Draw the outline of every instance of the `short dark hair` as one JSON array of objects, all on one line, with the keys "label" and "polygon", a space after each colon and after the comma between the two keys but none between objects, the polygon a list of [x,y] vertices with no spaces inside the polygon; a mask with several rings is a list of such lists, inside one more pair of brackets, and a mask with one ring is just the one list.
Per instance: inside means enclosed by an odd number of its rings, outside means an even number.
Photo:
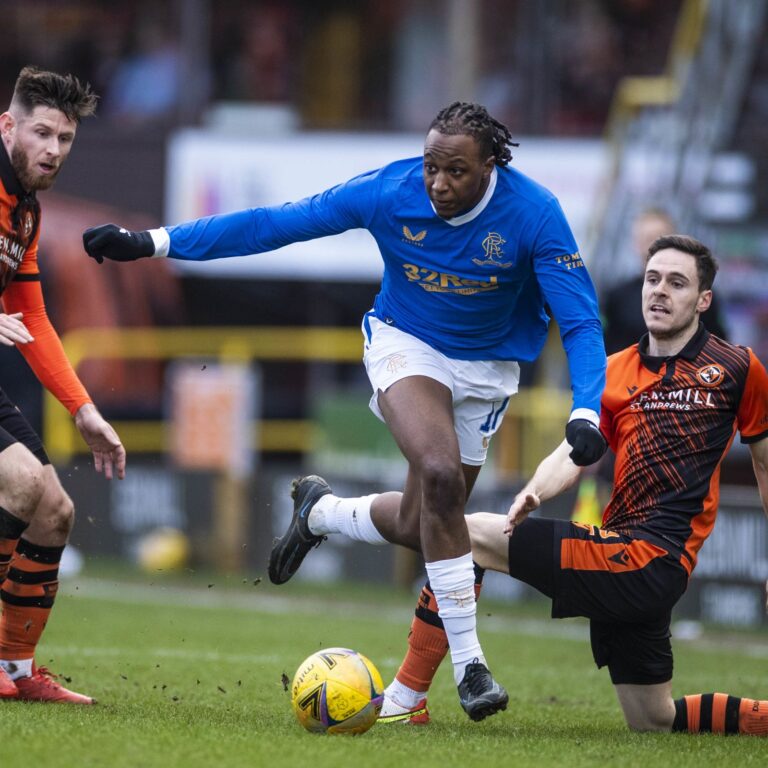
[{"label": "short dark hair", "polygon": [[62,75],[48,71],[44,71],[32,66],[27,66],[22,69],[17,78],[11,103],[12,107],[18,107],[28,114],[38,106],[44,106],[59,110],[70,120],[79,123],[82,118],[92,115],[95,111],[98,98],[88,83],[83,84],[72,74]]},{"label": "short dark hair", "polygon": [[511,134],[507,127],[490,115],[484,106],[474,103],[456,101],[441,110],[429,126],[429,130],[436,130],[445,135],[469,135],[478,143],[484,158],[492,154],[497,166],[506,166],[512,158],[509,146],[519,146],[512,139]]},{"label": "short dark hair", "polygon": [[677,234],[658,237],[649,247],[646,263],[659,251],[667,249],[674,249],[690,255],[695,258],[700,291],[711,290],[719,265],[708,247],[693,237]]}]

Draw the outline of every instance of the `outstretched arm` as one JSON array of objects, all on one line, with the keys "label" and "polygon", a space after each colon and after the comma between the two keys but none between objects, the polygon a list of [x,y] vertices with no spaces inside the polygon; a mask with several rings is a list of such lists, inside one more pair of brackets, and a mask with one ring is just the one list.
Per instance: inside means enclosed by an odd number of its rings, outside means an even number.
[{"label": "outstretched arm", "polygon": [[467,515],[466,520],[470,536],[473,559],[482,568],[509,574],[509,538],[513,533],[516,525],[522,523],[524,519],[544,501],[554,497],[571,486],[580,475],[581,470],[569,457],[572,447],[564,440],[555,450],[540,463],[531,479],[515,498],[506,517],[496,514],[483,512]]},{"label": "outstretched arm", "polygon": [[163,257],[192,261],[227,258],[267,252],[294,243],[340,233],[350,229],[367,227],[375,209],[379,186],[378,175],[372,171],[323,192],[299,201],[276,206],[254,208],[207,217],[164,228],[133,232],[114,224],[105,224],[85,230],[82,243],[87,254],[100,263],[105,259],[120,261],[132,261],[140,258]]},{"label": "outstretched arm", "polygon": [[516,525],[520,523],[543,502],[558,495],[572,486],[581,474],[581,468],[573,463],[569,455],[573,449],[566,439],[548,456],[540,463],[531,479],[516,496],[508,512],[504,533],[511,537]]}]

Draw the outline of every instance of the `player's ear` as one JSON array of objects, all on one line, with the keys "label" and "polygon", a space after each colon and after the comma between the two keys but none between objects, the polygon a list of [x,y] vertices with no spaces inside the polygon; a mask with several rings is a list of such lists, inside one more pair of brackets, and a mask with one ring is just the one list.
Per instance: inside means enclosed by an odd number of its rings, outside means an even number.
[{"label": "player's ear", "polygon": [[705,290],[700,293],[699,298],[697,304],[697,311],[700,313],[704,312],[710,307],[712,299],[713,294],[712,290]]},{"label": "player's ear", "polygon": [[483,166],[483,174],[485,177],[489,177],[493,170],[495,166],[495,156],[491,155],[484,161]]},{"label": "player's ear", "polygon": [[4,138],[12,131],[15,126],[15,120],[10,112],[6,111],[0,115],[0,133]]}]

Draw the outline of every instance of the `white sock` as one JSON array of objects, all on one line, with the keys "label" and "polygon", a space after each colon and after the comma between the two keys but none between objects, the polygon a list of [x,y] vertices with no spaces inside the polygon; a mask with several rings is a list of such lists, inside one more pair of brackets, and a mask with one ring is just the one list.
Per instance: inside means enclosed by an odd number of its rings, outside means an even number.
[{"label": "white sock", "polygon": [[397,705],[405,709],[413,709],[427,696],[427,692],[421,692],[415,691],[406,686],[395,678],[385,689],[385,697]]},{"label": "white sock", "polygon": [[428,576],[438,607],[438,613],[443,622],[449,644],[454,670],[454,678],[457,685],[462,681],[467,665],[476,659],[485,664],[485,660],[476,631],[476,602],[474,590],[474,570],[471,552],[457,558],[425,563]]},{"label": "white sock", "polygon": [[0,659],[0,665],[6,672],[11,679],[15,680],[21,677],[28,677],[32,675],[33,658],[29,659],[13,660],[8,660]]},{"label": "white sock", "polygon": [[368,496],[349,498],[341,498],[331,494],[326,494],[312,507],[307,520],[310,531],[316,535],[324,535],[336,533],[340,533],[354,540],[361,541],[376,545],[389,543],[376,528],[371,518],[371,504],[378,494],[373,494]]}]

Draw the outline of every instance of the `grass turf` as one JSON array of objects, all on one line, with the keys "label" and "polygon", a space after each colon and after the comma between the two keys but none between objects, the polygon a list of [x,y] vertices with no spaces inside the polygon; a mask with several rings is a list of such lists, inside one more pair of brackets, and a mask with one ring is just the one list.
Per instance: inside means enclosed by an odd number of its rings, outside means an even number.
[{"label": "grass turf", "polygon": [[[377,726],[359,738],[309,735],[294,720],[282,675],[290,678],[302,659],[318,648],[340,645],[356,648],[373,660],[388,683],[402,656],[414,598],[382,588],[340,587],[312,591],[294,583],[281,588],[234,578],[190,576],[180,579],[159,574],[155,577],[74,577],[65,582],[37,660],[72,681],[64,683],[98,698],[96,708],[3,702],[2,760],[9,765],[24,759],[40,766],[224,767],[362,765],[389,768],[465,765],[512,766],[553,765],[582,766],[670,764],[678,767],[729,764],[766,765],[768,739],[632,733],[626,729],[606,672],[593,668],[584,622],[547,620],[544,608],[481,603],[481,638],[494,673],[510,690],[509,710],[475,725],[460,711],[449,666],[442,667],[429,697],[433,723],[425,729],[399,725]],[[699,642],[676,642],[675,694],[717,691],[768,698],[768,639],[763,631],[746,635],[708,634]]]}]

